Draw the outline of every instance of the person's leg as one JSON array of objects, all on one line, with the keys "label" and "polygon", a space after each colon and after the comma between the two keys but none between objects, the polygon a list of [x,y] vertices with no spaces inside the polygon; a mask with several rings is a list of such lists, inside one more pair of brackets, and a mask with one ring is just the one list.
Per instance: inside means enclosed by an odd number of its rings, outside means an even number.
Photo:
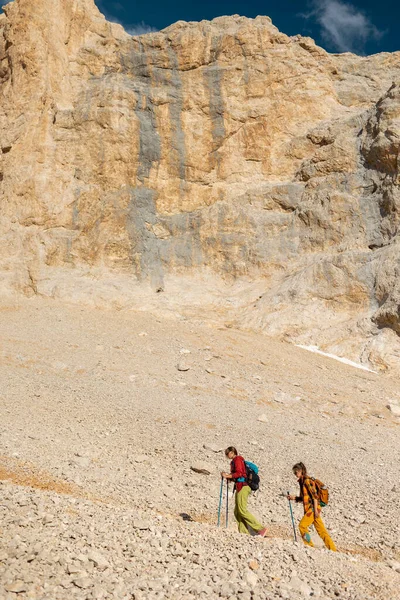
[{"label": "person's leg", "polygon": [[314,520],[314,513],[307,512],[300,521],[299,526],[300,533],[304,543],[309,546],[314,547],[309,531],[309,527],[313,524]]},{"label": "person's leg", "polygon": [[242,519],[239,507],[239,494],[238,491],[235,495],[235,504],[234,515],[236,520],[238,524],[238,527],[239,533],[242,533],[250,535],[250,533],[248,529]]},{"label": "person's leg", "polygon": [[242,522],[243,522],[248,530],[249,526],[252,529],[256,532],[263,530],[263,527],[252,514],[248,511],[247,507],[247,503],[251,490],[249,486],[244,486],[236,495],[238,511]]},{"label": "person's leg", "polygon": [[326,529],[321,517],[317,517],[314,521],[314,526],[316,531],[323,541],[325,545],[328,549],[333,551],[337,551],[336,547],[329,534],[327,530]]}]

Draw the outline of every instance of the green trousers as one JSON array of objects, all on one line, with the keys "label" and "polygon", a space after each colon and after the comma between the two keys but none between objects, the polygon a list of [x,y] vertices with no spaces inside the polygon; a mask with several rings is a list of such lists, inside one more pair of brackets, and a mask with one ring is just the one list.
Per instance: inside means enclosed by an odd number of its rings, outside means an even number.
[{"label": "green trousers", "polygon": [[234,514],[235,518],[238,523],[238,528],[240,533],[250,534],[249,527],[256,533],[262,529],[263,527],[252,514],[248,511],[247,506],[248,498],[251,492],[250,487],[246,485],[238,492],[236,492],[235,499],[235,505]]}]

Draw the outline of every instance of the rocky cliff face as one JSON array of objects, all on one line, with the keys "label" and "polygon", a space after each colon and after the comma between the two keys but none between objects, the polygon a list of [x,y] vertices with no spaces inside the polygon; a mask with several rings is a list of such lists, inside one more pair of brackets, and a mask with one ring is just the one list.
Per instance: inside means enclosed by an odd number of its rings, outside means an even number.
[{"label": "rocky cliff face", "polygon": [[316,344],[325,349],[383,368],[400,365],[400,238],[398,234],[400,215],[400,53],[360,57],[349,54],[330,55],[303,36],[289,37],[279,32],[265,16],[253,20],[236,16],[195,23],[179,22],[160,32],[131,38],[120,26],[106,22],[91,0],[17,0],[7,5],[0,19],[0,132],[1,154],[0,275],[3,294],[18,292],[124,306],[163,308],[197,316],[214,316],[239,326],[255,328],[298,342]]}]

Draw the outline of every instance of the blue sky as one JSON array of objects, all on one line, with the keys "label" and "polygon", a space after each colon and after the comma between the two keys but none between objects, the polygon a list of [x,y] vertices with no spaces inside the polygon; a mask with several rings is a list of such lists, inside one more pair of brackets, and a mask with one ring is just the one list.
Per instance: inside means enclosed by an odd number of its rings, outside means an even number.
[{"label": "blue sky", "polygon": [[179,20],[198,21],[222,15],[238,14],[250,17],[261,15],[268,15],[280,30],[289,35],[300,34],[313,37],[319,45],[332,52],[352,51],[359,54],[371,54],[379,52],[400,50],[400,36],[398,32],[400,17],[400,0],[353,0],[349,3],[345,0],[204,0],[200,2],[153,0],[145,4],[130,0],[95,0],[96,4],[109,20],[120,22],[130,33],[138,34],[153,30],[159,30]]}]

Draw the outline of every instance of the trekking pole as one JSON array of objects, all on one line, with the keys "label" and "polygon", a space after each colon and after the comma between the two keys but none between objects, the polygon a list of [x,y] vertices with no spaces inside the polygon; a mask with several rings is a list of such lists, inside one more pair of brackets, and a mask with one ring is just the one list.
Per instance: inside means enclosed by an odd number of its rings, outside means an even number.
[{"label": "trekking pole", "polygon": [[226,528],[228,528],[228,519],[229,511],[228,507],[229,491],[229,483],[227,479],[226,482]]},{"label": "trekking pole", "polygon": [[291,518],[293,527],[294,537],[295,542],[297,542],[297,538],[295,525],[294,520],[293,512],[290,497],[289,499],[290,494],[288,490],[287,494],[287,498],[289,503]]},{"label": "trekking pole", "polygon": [[223,477],[221,477],[220,494],[219,498],[218,517],[218,528],[220,525],[220,519],[222,502],[223,488]]}]

